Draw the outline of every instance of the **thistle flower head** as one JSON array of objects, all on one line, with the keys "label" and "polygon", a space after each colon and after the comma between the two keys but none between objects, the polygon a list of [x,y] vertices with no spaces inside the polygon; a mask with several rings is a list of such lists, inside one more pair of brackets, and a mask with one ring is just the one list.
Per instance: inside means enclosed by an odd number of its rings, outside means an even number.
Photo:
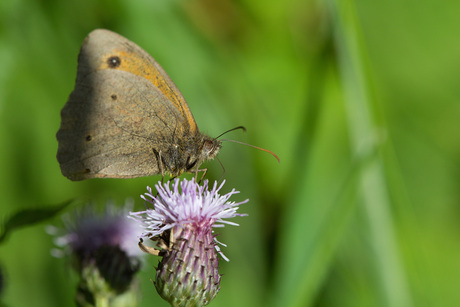
[{"label": "thistle flower head", "polygon": [[157,269],[155,283],[156,288],[160,295],[173,306],[204,306],[212,300],[220,289],[220,276],[218,272],[218,262],[217,253],[221,255],[223,259],[228,260],[221,252],[217,244],[224,245],[217,241],[213,232],[213,227],[222,227],[226,224],[231,225],[239,225],[226,220],[233,217],[246,215],[237,213],[239,205],[247,202],[248,200],[236,203],[228,201],[230,197],[238,192],[234,190],[224,195],[219,194],[224,182],[219,187],[216,181],[210,191],[206,179],[201,187],[194,179],[189,181],[185,179],[181,182],[176,178],[171,188],[169,183],[156,185],[158,196],[153,195],[151,187],[142,197],[145,201],[147,209],[143,211],[130,213],[131,217],[143,225],[144,231],[141,236],[158,242],[156,251],[141,244],[139,246],[150,253],[163,256]]},{"label": "thistle flower head", "polygon": [[[133,221],[126,217],[128,210],[118,208],[112,205],[107,205],[104,212],[99,212],[92,206],[87,206],[73,214],[68,214],[63,217],[64,229],[48,226],[47,232],[55,236],[54,243],[61,248],[52,250],[53,255],[59,257],[70,256],[73,265],[80,277],[80,281],[77,293],[77,304],[82,305],[95,303],[95,301],[103,299],[109,302],[112,306],[116,306],[116,299],[120,300],[120,295],[124,293],[131,295],[127,290],[134,286],[133,279],[140,267],[140,257],[141,253],[136,245],[136,239],[141,233],[142,229]],[[137,300],[137,297],[130,297],[129,301]],[[126,296],[121,299],[126,300]]]}]

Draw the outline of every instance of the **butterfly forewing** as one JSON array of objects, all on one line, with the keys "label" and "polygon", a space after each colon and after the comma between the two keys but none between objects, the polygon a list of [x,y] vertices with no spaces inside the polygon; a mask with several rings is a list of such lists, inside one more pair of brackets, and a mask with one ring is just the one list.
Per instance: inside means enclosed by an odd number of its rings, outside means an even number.
[{"label": "butterfly forewing", "polygon": [[59,142],[58,157],[64,175],[74,180],[102,177],[125,178],[145,176],[159,173],[160,171],[153,151],[174,142],[175,138],[181,137],[177,133],[178,128],[186,124],[182,115],[157,88],[146,79],[124,71],[118,71],[100,70],[86,75],[76,86],[61,114],[62,124],[57,136]]}]

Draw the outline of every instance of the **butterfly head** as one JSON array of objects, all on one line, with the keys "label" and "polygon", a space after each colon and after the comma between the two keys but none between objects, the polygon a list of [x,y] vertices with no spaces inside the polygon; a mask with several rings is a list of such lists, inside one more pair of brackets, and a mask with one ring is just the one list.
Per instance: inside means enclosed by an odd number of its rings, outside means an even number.
[{"label": "butterfly head", "polygon": [[217,156],[222,146],[222,142],[221,141],[207,136],[203,136],[201,148],[200,148],[198,160],[202,162],[213,159]]}]

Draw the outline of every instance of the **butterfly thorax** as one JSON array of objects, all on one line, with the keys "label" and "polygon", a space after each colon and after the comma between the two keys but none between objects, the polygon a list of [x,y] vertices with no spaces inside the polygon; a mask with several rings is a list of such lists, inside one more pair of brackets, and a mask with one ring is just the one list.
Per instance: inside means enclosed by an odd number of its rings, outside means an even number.
[{"label": "butterfly thorax", "polygon": [[222,146],[221,141],[202,134],[198,132],[191,137],[187,137],[169,145],[167,151],[161,154],[161,165],[163,169],[173,177],[178,176],[185,172],[195,172],[199,170],[199,166],[205,161],[215,158],[219,152]]}]

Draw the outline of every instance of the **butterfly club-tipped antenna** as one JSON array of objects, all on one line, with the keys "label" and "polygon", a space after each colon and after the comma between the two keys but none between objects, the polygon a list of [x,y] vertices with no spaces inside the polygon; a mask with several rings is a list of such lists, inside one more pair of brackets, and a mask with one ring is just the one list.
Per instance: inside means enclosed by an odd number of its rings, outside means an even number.
[{"label": "butterfly club-tipped antenna", "polygon": [[233,128],[226,131],[222,133],[218,136],[215,138],[218,139],[222,136],[230,132],[241,129],[241,131],[242,129],[244,133],[245,132],[247,131],[245,127],[243,126],[240,126]]},{"label": "butterfly club-tipped antenna", "polygon": [[[221,141],[227,141],[236,143],[247,146],[252,147],[259,150],[264,151],[270,154],[276,158],[279,163],[280,163],[280,160],[278,156],[270,150],[266,149],[256,146],[242,142],[234,140],[228,139],[221,139]],[[217,139],[229,132],[230,132],[241,129],[244,132],[246,132],[246,128],[243,126],[239,126],[234,128],[233,128],[224,132],[217,137],[215,138]]]}]

